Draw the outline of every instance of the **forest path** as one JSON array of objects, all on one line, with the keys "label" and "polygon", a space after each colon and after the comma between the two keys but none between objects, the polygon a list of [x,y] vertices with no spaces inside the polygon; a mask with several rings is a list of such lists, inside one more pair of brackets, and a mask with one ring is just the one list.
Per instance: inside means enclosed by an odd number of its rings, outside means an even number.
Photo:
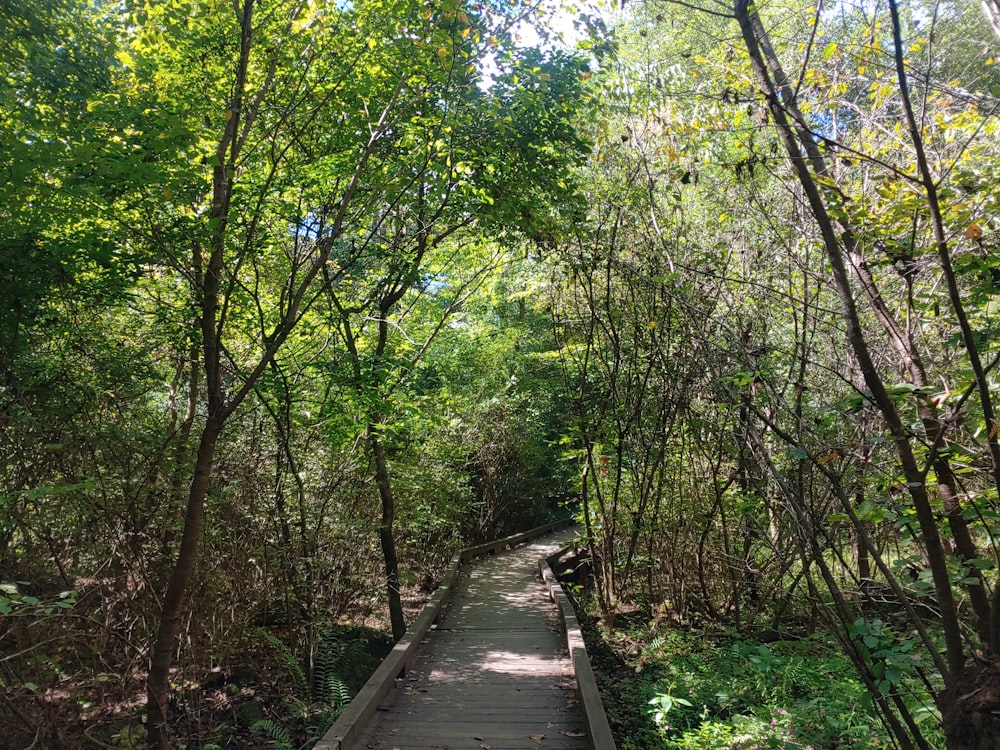
[{"label": "forest path", "polygon": [[588,746],[583,716],[578,704],[576,684],[558,611],[538,577],[538,560],[558,551],[576,535],[574,529],[553,534],[491,557],[481,558],[462,570],[453,598],[435,628],[429,631],[409,674],[397,681],[355,746],[375,750],[430,748],[457,750],[582,750]]}]

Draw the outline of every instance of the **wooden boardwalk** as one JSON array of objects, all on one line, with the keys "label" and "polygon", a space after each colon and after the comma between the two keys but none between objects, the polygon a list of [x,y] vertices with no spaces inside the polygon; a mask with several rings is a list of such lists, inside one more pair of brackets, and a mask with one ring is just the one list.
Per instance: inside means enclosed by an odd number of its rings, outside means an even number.
[{"label": "wooden boardwalk", "polygon": [[492,557],[477,560],[463,571],[451,601],[436,627],[430,630],[408,675],[398,680],[355,746],[375,750],[414,750],[422,747],[443,750],[583,750],[589,746],[560,618],[537,574],[538,560],[559,550],[575,535],[571,530],[550,535]]}]

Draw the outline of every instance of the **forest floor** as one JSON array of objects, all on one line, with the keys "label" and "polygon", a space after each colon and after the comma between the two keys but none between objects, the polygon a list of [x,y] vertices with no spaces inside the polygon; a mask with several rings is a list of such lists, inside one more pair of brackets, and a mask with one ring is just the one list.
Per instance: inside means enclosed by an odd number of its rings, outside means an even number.
[{"label": "forest floor", "polygon": [[[642,611],[619,615],[612,633],[599,626],[585,595],[581,620],[613,730],[620,750],[859,750],[885,747],[888,739],[873,710],[872,701],[832,637],[824,632],[781,639],[744,636],[724,629],[663,622]],[[383,623],[372,621],[365,626],[333,625],[315,634],[312,670],[305,667],[300,635],[283,626],[248,627],[230,635],[236,646],[225,660],[191,659],[187,668],[174,676],[171,711],[178,750],[275,750],[306,747],[319,738],[392,646]],[[49,614],[35,622],[23,617],[7,619],[23,627],[0,641],[0,657],[9,673],[18,663],[28,671],[15,675],[23,688],[3,695],[0,704],[0,750],[63,748],[139,748],[145,746],[143,671],[139,661],[131,669],[114,671],[106,662],[88,664],[84,656],[98,651],[81,647],[90,634],[80,629],[88,620],[60,618],[66,631],[53,630]],[[12,659],[20,635],[45,642],[41,628],[56,640],[23,663]],[[427,596],[415,585],[404,596],[411,621]],[[916,720],[934,718],[933,706],[915,706]]]},{"label": "forest floor", "polygon": [[[787,640],[756,641],[724,630],[684,626],[656,627],[651,618],[638,613],[619,621],[613,633],[604,632],[596,617],[585,617],[585,636],[619,750],[826,750],[856,750],[886,747],[889,740],[873,709],[871,699],[831,637],[823,633]],[[928,706],[923,717],[930,718],[934,710]]]},{"label": "forest floor", "polygon": [[[305,747],[320,737],[393,646],[385,623],[360,617],[346,618],[366,625],[332,624],[317,628],[313,635],[313,665],[305,664],[303,633],[279,621],[263,625],[250,622],[228,629],[225,654],[211,656],[211,643],[190,642],[191,654],[183,669],[172,672],[170,716],[177,750],[272,750]],[[61,616],[40,611],[39,617],[8,617],[0,634],[0,677],[11,690],[0,690],[0,750],[62,750],[66,748],[142,748],[146,745],[144,660],[134,657],[125,662],[120,650],[98,648],[96,616]],[[418,586],[407,586],[404,593],[407,616],[412,620],[422,608],[428,595]]]},{"label": "forest floor", "polygon": [[[350,695],[354,695],[391,648],[391,638],[381,631],[352,626],[330,626],[320,634],[314,678],[308,681],[302,663],[272,630],[257,630],[256,647],[235,655],[226,664],[196,673],[192,668],[174,676],[171,705],[172,731],[178,750],[260,750],[300,746],[322,734]],[[106,677],[96,682],[83,675],[65,671],[56,679],[57,687],[37,688],[34,699],[12,693],[3,699],[8,710],[22,717],[23,728],[11,725],[0,736],[0,750],[53,750],[65,748],[144,748],[146,743],[144,673]]]}]

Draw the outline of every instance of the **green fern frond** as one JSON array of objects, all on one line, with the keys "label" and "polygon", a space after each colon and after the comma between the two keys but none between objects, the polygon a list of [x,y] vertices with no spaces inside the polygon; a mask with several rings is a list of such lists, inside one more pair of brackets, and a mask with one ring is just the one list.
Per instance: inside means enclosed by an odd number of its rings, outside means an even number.
[{"label": "green fern frond", "polygon": [[652,654],[659,651],[667,644],[668,640],[664,635],[658,635],[651,639],[643,650],[645,654]]},{"label": "green fern frond", "polygon": [[344,706],[351,698],[350,691],[344,680],[344,676],[350,673],[365,656],[365,643],[363,639],[340,640],[332,629],[326,629],[321,632],[317,645],[314,664],[313,699],[338,706]]},{"label": "green fern frond", "polygon": [[305,673],[298,659],[287,645],[281,640],[265,629],[259,629],[258,632],[279,658],[283,665],[293,678],[296,693],[299,697],[308,698],[309,692]]},{"label": "green fern frond", "polygon": [[318,699],[335,707],[342,707],[349,703],[352,698],[351,692],[348,686],[340,679],[333,675],[327,677],[323,691],[323,695],[317,696]]},{"label": "green fern frond", "polygon": [[261,719],[253,724],[250,728],[252,732],[263,732],[270,736],[274,750],[294,750],[290,737],[285,729],[270,719]]}]

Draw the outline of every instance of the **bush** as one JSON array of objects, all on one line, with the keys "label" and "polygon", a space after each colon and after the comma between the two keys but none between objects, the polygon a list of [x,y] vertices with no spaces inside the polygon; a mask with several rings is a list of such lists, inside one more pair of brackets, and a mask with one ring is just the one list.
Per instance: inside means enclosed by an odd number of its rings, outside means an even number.
[{"label": "bush", "polygon": [[627,743],[631,748],[668,748],[672,750],[771,750],[802,750],[820,748],[857,749],[884,746],[890,739],[872,708],[871,700],[846,657],[840,654],[835,643],[822,637],[764,645],[723,634],[680,629],[654,635],[647,628],[629,633],[612,636],[611,644],[633,668],[635,687],[631,692],[634,712],[644,712],[660,731],[657,739],[647,737],[643,744]]}]

